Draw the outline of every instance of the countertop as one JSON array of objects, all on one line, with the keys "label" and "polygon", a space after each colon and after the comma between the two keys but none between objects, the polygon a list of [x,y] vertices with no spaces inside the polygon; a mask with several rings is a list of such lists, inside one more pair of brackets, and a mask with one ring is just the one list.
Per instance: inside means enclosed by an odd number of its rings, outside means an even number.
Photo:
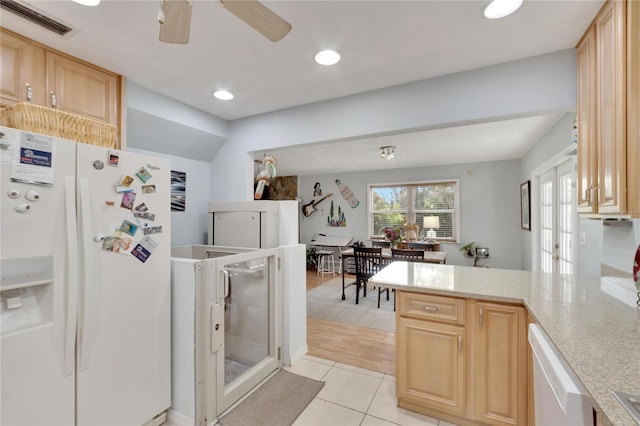
[{"label": "countertop", "polygon": [[380,284],[403,291],[409,291],[493,301],[523,304],[535,320],[544,330],[572,370],[571,374],[583,384],[600,416],[605,415],[604,424],[609,423],[618,426],[636,426],[635,422],[614,397],[611,391],[619,391],[640,396],[640,311],[634,307],[636,298],[627,301],[625,295],[634,296],[632,292],[617,291],[617,286],[605,278],[593,277],[577,277],[525,271],[420,263],[393,262],[369,280],[369,284]]}]

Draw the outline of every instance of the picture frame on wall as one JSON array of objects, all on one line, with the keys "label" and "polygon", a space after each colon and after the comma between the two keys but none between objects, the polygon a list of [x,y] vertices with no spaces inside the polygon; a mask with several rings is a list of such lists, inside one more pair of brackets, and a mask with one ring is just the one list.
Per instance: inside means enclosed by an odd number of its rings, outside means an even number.
[{"label": "picture frame on wall", "polygon": [[531,206],[530,197],[530,180],[527,180],[520,185],[521,216],[521,228],[525,230],[531,231],[531,217],[530,210]]}]

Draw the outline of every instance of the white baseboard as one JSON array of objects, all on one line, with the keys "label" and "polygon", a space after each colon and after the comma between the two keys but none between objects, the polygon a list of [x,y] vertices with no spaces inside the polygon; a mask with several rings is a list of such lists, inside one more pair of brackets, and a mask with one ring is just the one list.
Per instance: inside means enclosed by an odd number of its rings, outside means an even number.
[{"label": "white baseboard", "polygon": [[291,366],[292,366],[301,359],[308,353],[308,347],[309,346],[305,345],[290,357]]}]

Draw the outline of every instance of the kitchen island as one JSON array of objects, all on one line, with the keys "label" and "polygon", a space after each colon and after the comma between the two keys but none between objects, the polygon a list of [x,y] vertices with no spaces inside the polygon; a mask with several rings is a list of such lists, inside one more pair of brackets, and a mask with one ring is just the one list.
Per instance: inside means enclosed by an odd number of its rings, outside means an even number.
[{"label": "kitchen island", "polygon": [[640,395],[640,311],[612,296],[603,279],[596,277],[573,277],[525,271],[467,267],[461,266],[400,262],[393,262],[369,280],[370,284],[393,288],[400,293],[422,293],[431,295],[452,297],[484,302],[495,302],[525,306],[530,319],[541,326],[571,369],[570,373],[583,385],[598,416],[598,423],[622,426],[637,424],[612,395],[612,391],[621,391],[629,394]]}]

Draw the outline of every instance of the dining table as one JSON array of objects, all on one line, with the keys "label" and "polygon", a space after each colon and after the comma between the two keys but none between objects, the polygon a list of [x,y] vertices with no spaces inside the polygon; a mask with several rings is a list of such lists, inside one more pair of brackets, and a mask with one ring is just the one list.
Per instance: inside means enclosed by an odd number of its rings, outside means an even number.
[{"label": "dining table", "polygon": [[[342,300],[346,300],[345,292],[345,288],[356,284],[356,281],[350,283],[345,285],[345,279],[346,267],[345,263],[347,259],[355,257],[353,248],[349,248],[341,251],[340,252],[342,279]],[[441,251],[425,251],[424,256],[423,263],[445,264],[446,262],[447,252]],[[382,268],[392,262],[391,248],[382,248]]]}]

